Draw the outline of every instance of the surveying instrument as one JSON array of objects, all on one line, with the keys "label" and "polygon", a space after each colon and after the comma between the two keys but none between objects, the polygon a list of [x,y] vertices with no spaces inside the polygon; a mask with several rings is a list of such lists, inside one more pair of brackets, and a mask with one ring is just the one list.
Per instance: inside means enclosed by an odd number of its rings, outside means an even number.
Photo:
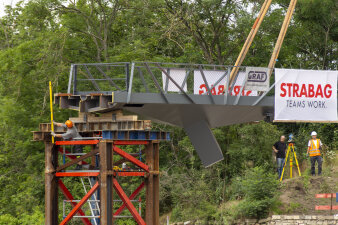
[{"label": "surveying instrument", "polygon": [[292,172],[293,162],[293,158],[295,159],[296,165],[298,169],[299,176],[301,176],[301,174],[297,158],[296,153],[294,147],[294,143],[295,143],[293,139],[293,135],[291,133],[289,136],[287,152],[284,165],[283,164],[283,169],[280,180],[281,182],[283,179],[283,177],[285,169],[288,159],[289,156],[290,160],[289,158],[290,164],[290,178],[292,178]]}]

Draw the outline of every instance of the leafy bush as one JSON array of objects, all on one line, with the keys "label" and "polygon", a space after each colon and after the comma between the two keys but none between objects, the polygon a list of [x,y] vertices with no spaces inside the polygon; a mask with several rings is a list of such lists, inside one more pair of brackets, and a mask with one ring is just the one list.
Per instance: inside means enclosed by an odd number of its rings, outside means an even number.
[{"label": "leafy bush", "polygon": [[277,179],[276,175],[266,171],[260,167],[255,167],[255,168],[248,170],[243,179],[235,182],[232,184],[236,187],[242,187],[233,192],[233,196],[239,196],[243,195],[244,199],[245,200],[241,201],[237,207],[238,211],[238,217],[246,217],[255,218],[259,219],[267,216],[272,206],[278,202],[276,197],[278,192],[279,183]]},{"label": "leafy bush", "polygon": [[3,214],[5,215],[0,215],[0,225],[19,225],[19,223],[18,219],[8,214]]},{"label": "leafy bush", "polygon": [[34,208],[34,209],[32,214],[23,213],[19,218],[13,216],[9,214],[0,215],[0,225],[39,225],[44,224],[44,214],[42,209],[38,207]]}]

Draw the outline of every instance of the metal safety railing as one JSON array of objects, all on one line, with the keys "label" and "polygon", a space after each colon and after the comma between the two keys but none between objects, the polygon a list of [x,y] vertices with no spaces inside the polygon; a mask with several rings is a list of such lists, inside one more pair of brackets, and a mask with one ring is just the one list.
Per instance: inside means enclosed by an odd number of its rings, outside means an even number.
[{"label": "metal safety railing", "polygon": [[124,91],[128,88],[129,74],[129,67],[130,63],[124,62],[117,63],[96,63],[76,64],[72,64],[70,70],[67,93],[78,94],[85,92],[99,92],[97,93],[105,92],[120,91]]},{"label": "metal safety railing", "polygon": [[[189,95],[209,95],[210,101],[214,103],[213,95],[224,95],[226,104],[228,95],[238,96],[234,104],[237,104],[241,96],[247,96],[252,94],[262,96],[252,105],[256,105],[274,86],[273,84],[268,91],[264,91],[259,93],[247,90],[244,87],[248,79],[245,73],[246,67],[240,67],[230,87],[230,74],[234,66],[203,64],[170,63],[148,62],[122,62],[120,63],[76,64],[72,64],[69,78],[68,93],[76,95],[93,94],[93,93],[110,94],[115,91],[127,92],[127,103],[130,101],[132,93],[159,93],[167,103],[168,101],[166,95],[171,93],[182,94],[192,103],[194,103]],[[268,74],[266,74],[267,79],[269,79]]]}]

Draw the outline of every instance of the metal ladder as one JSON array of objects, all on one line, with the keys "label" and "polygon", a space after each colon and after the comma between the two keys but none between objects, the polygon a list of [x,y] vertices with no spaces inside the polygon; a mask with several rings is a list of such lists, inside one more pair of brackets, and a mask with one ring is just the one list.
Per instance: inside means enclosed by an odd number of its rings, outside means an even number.
[{"label": "metal ladder", "polygon": [[[91,200],[88,200],[89,207],[91,212],[92,219],[92,223],[95,225],[99,225],[98,221],[99,220],[95,217],[100,215],[99,200],[98,201],[97,196],[96,192],[91,196]],[[92,182],[90,177],[81,177],[80,179],[84,189],[85,193],[85,194],[93,187],[94,183]],[[88,183],[86,184],[85,180],[86,181],[87,179]],[[86,189],[89,188],[89,190]]]}]

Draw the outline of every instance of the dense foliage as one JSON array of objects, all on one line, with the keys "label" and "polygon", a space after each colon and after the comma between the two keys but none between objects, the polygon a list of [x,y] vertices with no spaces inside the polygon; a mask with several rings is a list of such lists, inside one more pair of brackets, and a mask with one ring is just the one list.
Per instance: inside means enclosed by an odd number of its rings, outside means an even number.
[{"label": "dense foliage", "polygon": [[[176,0],[79,0],[75,1],[59,0],[31,0],[26,3],[20,2],[14,7],[7,7],[5,15],[0,18],[0,224],[43,224],[44,196],[44,160],[43,145],[31,141],[31,131],[38,129],[38,124],[49,120],[47,81],[52,80],[56,92],[64,92],[67,87],[67,76],[70,64],[77,62],[153,61],[169,62],[233,64],[251,27],[263,1],[251,0],[234,1],[228,0],[198,0],[194,1]],[[158,128],[172,131],[172,141],[161,145],[161,214],[171,213],[172,220],[197,219],[226,223],[230,216],[224,212],[223,205],[234,200],[241,202],[234,206],[240,213],[231,215],[236,217],[265,217],[273,207],[278,190],[274,179],[275,165],[272,159],[271,146],[281,134],[294,133],[297,141],[296,147],[300,160],[306,159],[305,147],[311,131],[316,130],[330,151],[337,151],[338,137],[337,124],[299,124],[275,125],[261,122],[252,124],[236,125],[215,129],[214,132],[225,156],[225,160],[209,168],[203,168],[188,138],[181,129],[159,125]],[[285,40],[276,67],[315,69],[336,69],[338,42],[337,5],[335,0],[299,0],[296,11]],[[276,39],[289,1],[278,0],[268,13],[243,64],[252,66],[266,66]],[[61,121],[69,117],[73,112],[56,110],[56,120]],[[271,189],[263,190],[260,183],[266,183]]]}]

